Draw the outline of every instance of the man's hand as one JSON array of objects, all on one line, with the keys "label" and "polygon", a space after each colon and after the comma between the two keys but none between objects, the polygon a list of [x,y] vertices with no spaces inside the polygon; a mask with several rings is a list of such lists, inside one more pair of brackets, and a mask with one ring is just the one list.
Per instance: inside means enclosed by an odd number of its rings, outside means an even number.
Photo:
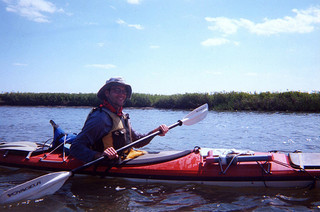
[{"label": "man's hand", "polygon": [[158,135],[161,136],[165,136],[165,135],[169,130],[169,128],[164,124],[160,125],[157,129],[153,130],[156,131],[160,130],[161,134]]},{"label": "man's hand", "polygon": [[108,158],[112,160],[113,159],[115,159],[119,157],[116,151],[113,147],[110,147],[106,149],[103,153],[103,155],[108,157]]}]

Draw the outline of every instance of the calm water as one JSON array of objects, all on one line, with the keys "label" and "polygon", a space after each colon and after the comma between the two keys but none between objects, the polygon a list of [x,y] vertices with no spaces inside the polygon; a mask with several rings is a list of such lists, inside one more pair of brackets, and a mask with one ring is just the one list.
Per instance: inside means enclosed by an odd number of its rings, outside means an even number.
[{"label": "calm water", "polygon": [[[237,189],[229,188],[212,187],[189,184],[175,185],[171,184],[139,183],[130,182],[120,179],[102,179],[98,177],[82,176],[76,176],[69,179],[65,185],[55,194],[35,201],[17,203],[10,205],[0,206],[0,210],[24,211],[28,210],[37,211],[167,211],[175,210],[186,211],[271,211],[314,211],[320,209],[320,190],[296,189],[242,188]],[[272,150],[293,151],[298,149],[307,152],[320,152],[320,114],[286,113],[209,112],[207,118],[201,122],[192,126],[184,126],[173,129],[164,137],[157,137],[143,150],[180,150],[191,149],[195,146],[221,148],[250,149],[256,151],[268,151]],[[90,108],[8,107],[0,107],[0,142],[27,141],[42,142],[52,137],[52,128],[48,121],[52,119],[67,132],[76,133],[80,131]],[[125,109],[130,115],[133,128],[142,133],[148,132],[162,123],[169,125],[184,117],[190,111],[181,111],[146,109]],[[44,172],[0,167],[0,192],[6,190],[15,185],[44,174]]]}]

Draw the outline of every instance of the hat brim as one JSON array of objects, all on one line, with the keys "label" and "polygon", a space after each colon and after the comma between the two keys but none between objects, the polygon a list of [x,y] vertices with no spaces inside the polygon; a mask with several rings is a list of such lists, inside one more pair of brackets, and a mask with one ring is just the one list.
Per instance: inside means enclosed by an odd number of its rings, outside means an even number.
[{"label": "hat brim", "polygon": [[130,85],[126,84],[124,84],[116,82],[113,82],[106,84],[98,91],[97,95],[99,99],[104,100],[106,99],[105,91],[109,89],[113,86],[118,85],[125,86],[125,87],[127,91],[127,99],[131,99],[132,91],[132,89]]}]

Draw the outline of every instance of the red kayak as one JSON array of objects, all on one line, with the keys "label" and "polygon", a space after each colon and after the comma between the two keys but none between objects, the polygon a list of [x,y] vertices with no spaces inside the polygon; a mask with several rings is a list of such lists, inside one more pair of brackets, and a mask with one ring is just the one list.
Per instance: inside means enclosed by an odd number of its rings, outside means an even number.
[{"label": "red kayak", "polygon": [[[240,187],[247,186],[284,187],[299,187],[316,186],[320,175],[320,153],[305,153],[297,152],[291,153],[269,152],[264,153],[240,150],[216,149],[200,148],[198,147],[193,150],[181,151],[167,151],[148,153],[137,158],[110,165],[107,161],[102,161],[100,164],[86,168],[77,173],[126,178],[133,180],[146,181],[171,181],[183,183],[197,183],[224,186]],[[31,153],[23,151],[17,147],[20,142],[11,143],[17,149],[11,148],[5,148],[0,146],[0,165],[12,167],[19,167],[42,170],[55,171],[69,171],[83,165],[82,162],[58,150],[51,153],[47,150],[37,150]]]}]

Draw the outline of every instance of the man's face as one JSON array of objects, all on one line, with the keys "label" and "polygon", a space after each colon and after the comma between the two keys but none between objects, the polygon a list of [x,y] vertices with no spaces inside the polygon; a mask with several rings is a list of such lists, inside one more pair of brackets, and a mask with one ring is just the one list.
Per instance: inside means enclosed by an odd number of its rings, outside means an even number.
[{"label": "man's face", "polygon": [[110,88],[110,90],[106,90],[105,93],[105,94],[107,98],[114,107],[122,107],[126,101],[127,93],[125,86],[119,85],[115,85]]}]

